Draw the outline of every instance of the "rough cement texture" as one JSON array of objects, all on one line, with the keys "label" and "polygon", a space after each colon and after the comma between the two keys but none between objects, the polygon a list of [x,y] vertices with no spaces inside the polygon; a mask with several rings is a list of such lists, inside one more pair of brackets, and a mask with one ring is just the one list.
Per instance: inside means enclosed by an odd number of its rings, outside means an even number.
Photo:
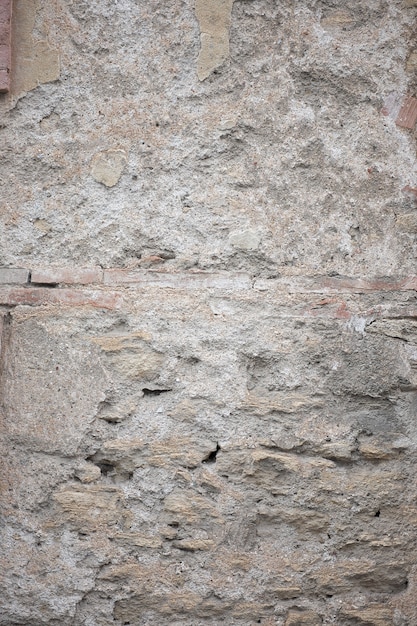
[{"label": "rough cement texture", "polygon": [[0,624],[4,626],[249,626],[417,626],[417,278],[415,274],[417,219],[416,121],[417,115],[417,3],[413,0],[224,0],[72,0],[13,0],[11,93],[0,96],[1,175],[0,180],[0,362],[1,474]]}]

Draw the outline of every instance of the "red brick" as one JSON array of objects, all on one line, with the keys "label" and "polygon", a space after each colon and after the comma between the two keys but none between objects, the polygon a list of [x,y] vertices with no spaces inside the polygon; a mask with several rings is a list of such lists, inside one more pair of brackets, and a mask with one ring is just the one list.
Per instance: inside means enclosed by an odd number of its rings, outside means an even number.
[{"label": "red brick", "polygon": [[5,22],[9,20],[10,20],[11,12],[11,0],[0,0],[0,22]]},{"label": "red brick", "polygon": [[0,305],[16,306],[19,305],[33,305],[56,304],[64,306],[92,306],[97,308],[112,309],[119,308],[124,301],[120,293],[96,290],[40,288],[34,287],[7,287],[5,288],[0,288]]},{"label": "red brick", "polygon": [[78,284],[82,285],[89,284],[100,284],[103,280],[103,271],[100,267],[82,268],[72,268],[67,267],[63,268],[38,268],[31,271],[31,282],[41,284]]},{"label": "red brick", "polygon": [[398,279],[394,278],[385,278],[365,279],[351,278],[323,277],[317,281],[316,287],[321,291],[328,292],[334,292],[338,293],[345,292],[357,293],[387,291],[396,291],[417,290],[417,277],[410,277]]},{"label": "red brick", "polygon": [[367,293],[406,291],[413,291],[417,290],[417,277],[415,276],[400,278],[395,277],[367,279],[348,277],[332,277],[328,276],[308,277],[287,277],[273,280],[259,279],[254,283],[254,288],[261,291],[275,290],[282,291],[293,294],[314,293],[320,294]]},{"label": "red brick", "polygon": [[1,362],[2,352],[2,341],[3,337],[4,319],[4,315],[1,315],[0,313],[0,368],[2,364]]},{"label": "red brick", "polygon": [[396,124],[402,128],[413,129],[416,123],[417,119],[417,99],[407,95],[404,99],[396,120]]},{"label": "red brick", "polygon": [[0,284],[24,284],[28,282],[29,276],[29,271],[25,269],[15,268],[0,268]]},{"label": "red brick", "polygon": [[210,288],[223,289],[249,289],[251,285],[250,278],[248,274],[241,272],[230,274],[199,272],[177,273],[171,272],[115,269],[104,270],[104,284],[109,285],[129,285],[139,287],[154,287],[180,289],[206,289]]},{"label": "red brick", "polygon": [[0,92],[5,92],[9,91],[10,85],[11,51],[11,10],[12,0],[0,0]]},{"label": "red brick", "polygon": [[4,70],[0,69],[0,93],[4,93],[8,92],[10,87],[10,83],[9,74],[7,70]]}]

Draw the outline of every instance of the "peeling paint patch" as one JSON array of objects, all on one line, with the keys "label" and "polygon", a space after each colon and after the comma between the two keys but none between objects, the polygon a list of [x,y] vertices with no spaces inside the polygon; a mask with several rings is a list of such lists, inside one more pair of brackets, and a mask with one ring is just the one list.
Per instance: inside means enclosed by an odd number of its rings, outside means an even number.
[{"label": "peeling paint patch", "polygon": [[199,21],[201,46],[197,64],[197,74],[200,81],[206,79],[216,68],[220,67],[229,56],[229,32],[233,0],[196,0],[195,8],[198,21]]},{"label": "peeling paint patch", "polygon": [[21,97],[41,84],[56,81],[60,75],[60,65],[58,51],[50,47],[46,40],[36,38],[33,32],[35,27],[36,15],[42,3],[31,0],[15,0],[13,4],[12,33],[13,44],[12,49],[12,69],[11,92],[16,99]]}]

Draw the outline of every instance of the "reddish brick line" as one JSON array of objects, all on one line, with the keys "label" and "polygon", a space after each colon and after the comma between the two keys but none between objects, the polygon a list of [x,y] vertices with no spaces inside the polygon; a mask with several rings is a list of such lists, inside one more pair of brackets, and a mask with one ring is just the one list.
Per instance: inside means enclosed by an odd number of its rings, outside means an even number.
[{"label": "reddish brick line", "polygon": [[5,316],[0,314],[0,368],[1,366],[1,360],[3,352],[2,348],[3,336],[4,322]]},{"label": "reddish brick line", "polygon": [[259,279],[255,281],[254,288],[260,291],[282,291],[293,294],[313,293],[322,294],[337,294],[350,293],[354,294],[405,291],[417,291],[417,277],[414,276],[402,278],[378,278],[368,279],[345,277],[331,277],[327,276],[307,277],[300,277],[296,277],[275,279],[271,280],[265,279]]},{"label": "reddish brick line", "polygon": [[136,270],[134,271],[119,269],[104,270],[104,284],[114,286],[123,285],[182,289],[206,289],[210,288],[225,289],[251,289],[251,280],[249,274],[241,272],[232,273],[190,272],[183,273],[165,272],[154,270],[146,271]]},{"label": "reddish brick line", "polygon": [[306,317],[328,319],[344,320],[348,321],[353,320],[361,320],[368,323],[377,319],[391,319],[395,320],[408,319],[413,319],[417,321],[417,306],[402,305],[397,303],[391,304],[381,304],[367,310],[355,310],[349,309],[349,305],[345,301],[334,298],[328,298],[295,308],[294,317]]},{"label": "reddish brick line", "polygon": [[15,268],[0,268],[0,284],[26,284],[29,280],[29,270],[25,269]]},{"label": "reddish brick line", "polygon": [[11,22],[12,0],[0,0],[0,93],[4,93],[9,91],[10,87],[11,51]]},{"label": "reddish brick line", "polygon": [[324,292],[341,292],[360,293],[386,291],[398,291],[417,290],[417,277],[413,276],[399,279],[391,278],[359,279],[344,277],[322,277],[316,280],[316,289],[320,289]]},{"label": "reddish brick line", "polygon": [[[77,287],[71,288],[62,288],[34,287],[28,286],[18,286],[0,287],[0,305],[9,307],[21,305],[37,306],[44,305],[58,305],[62,307],[75,307],[88,306],[102,309],[113,310],[120,309],[129,304],[129,291],[123,293],[116,291],[94,290]],[[363,311],[351,310],[345,301],[330,296],[313,302],[294,304],[291,311],[284,305],[284,315],[288,317],[301,318],[299,317],[332,319],[346,321],[354,319],[370,320],[379,319],[417,319],[417,306],[404,305],[395,303],[377,305],[371,309]],[[280,310],[277,306],[276,315],[280,317]],[[133,291],[131,296],[135,299],[135,292]]]},{"label": "reddish brick line", "polygon": [[70,268],[43,268],[31,270],[31,283],[40,284],[78,284],[82,285],[93,284],[99,284],[103,283],[103,269],[99,267],[83,268]]},{"label": "reddish brick line", "polygon": [[64,306],[92,306],[97,308],[112,309],[120,308],[123,302],[123,298],[121,294],[116,292],[93,290],[86,290],[74,288],[70,289],[66,288],[56,289],[29,286],[27,287],[6,287],[0,288],[0,305],[8,306],[27,305],[32,305],[36,306],[50,304],[58,304]]},{"label": "reddish brick line", "polygon": [[[153,287],[183,289],[204,289],[208,288],[227,289],[249,289],[251,285],[250,275],[242,272],[232,273],[216,273],[199,271],[179,272],[169,272],[158,270],[103,269],[99,267],[89,268],[38,268],[31,270],[30,285],[93,285],[145,287]],[[29,271],[24,269],[0,268],[0,284],[29,284]]]},{"label": "reddish brick line", "polygon": [[41,289],[47,285],[56,286],[104,286],[116,288],[130,287],[135,288],[207,289],[249,290],[253,288],[257,291],[293,294],[315,293],[320,294],[352,294],[392,292],[417,291],[417,276],[402,277],[366,278],[319,276],[308,277],[302,276],[286,277],[274,279],[255,279],[253,285],[249,274],[242,272],[206,272],[202,271],[170,272],[160,270],[126,269],[103,269],[99,267],[75,268],[64,267],[62,268],[36,268],[31,271],[23,268],[0,268],[0,285],[24,285],[32,289]]}]

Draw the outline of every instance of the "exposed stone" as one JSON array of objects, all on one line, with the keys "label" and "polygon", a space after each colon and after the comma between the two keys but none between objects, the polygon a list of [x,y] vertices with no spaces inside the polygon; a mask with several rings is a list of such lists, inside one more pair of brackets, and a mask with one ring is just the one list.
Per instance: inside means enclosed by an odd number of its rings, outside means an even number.
[{"label": "exposed stone", "polygon": [[197,18],[199,22],[200,32],[200,51],[197,64],[197,72],[199,80],[201,81],[208,77],[213,71],[222,65],[229,56],[229,32],[233,0],[196,0],[195,7]]},{"label": "exposed stone", "polygon": [[285,626],[320,626],[322,623],[322,619],[318,614],[313,611],[307,610],[304,611],[290,610],[288,614],[287,618],[285,622]]},{"label": "exposed stone", "polygon": [[123,492],[114,487],[99,485],[101,486],[67,486],[55,493],[54,498],[61,509],[60,517],[62,523],[66,520],[79,529],[86,529],[94,532],[103,526],[108,527],[118,524],[124,525],[129,516],[126,511],[124,514],[122,505],[123,497]]},{"label": "exposed stone", "polygon": [[413,234],[417,233],[417,212],[415,213],[408,213],[397,216],[396,223],[397,227],[402,231]]},{"label": "exposed stone", "polygon": [[113,366],[123,375],[134,379],[138,378],[146,380],[152,380],[156,378],[164,361],[163,355],[152,349],[146,342],[147,335],[139,332],[131,335],[94,337],[90,340],[99,345],[106,354]]},{"label": "exposed stone", "polygon": [[189,490],[187,491],[176,491],[172,493],[165,499],[164,506],[165,510],[169,513],[173,520],[184,521],[190,523],[196,522],[207,517],[219,520],[219,514],[214,505],[210,500],[199,495],[198,493]]},{"label": "exposed stone", "polygon": [[255,250],[259,247],[260,241],[260,236],[256,231],[248,229],[249,230],[240,231],[233,233],[229,236],[229,241],[232,246],[240,249],[249,251],[251,250]]},{"label": "exposed stone", "polygon": [[417,69],[417,51],[412,51],[407,60],[407,71],[412,72],[416,71]]},{"label": "exposed stone", "polygon": [[178,549],[192,552],[200,550],[212,550],[215,544],[212,540],[193,539],[189,540],[183,539],[184,540],[173,541],[173,546]]},{"label": "exposed stone", "polygon": [[[94,361],[91,349],[81,341],[75,350],[70,349],[68,343],[68,334],[47,329],[41,320],[37,321],[29,318],[14,324],[5,356],[7,377],[3,380],[2,399],[5,431],[12,440],[26,446],[29,450],[48,453],[76,454],[95,416],[98,404],[104,397],[104,391],[107,385],[106,374],[101,365]],[[86,384],[89,389],[88,394],[77,391],[80,384]]]},{"label": "exposed stone", "polygon": [[112,149],[95,154],[91,163],[91,174],[96,181],[103,184],[107,187],[112,187],[116,185],[120,178],[127,162],[127,155],[125,151],[120,149]]},{"label": "exposed stone", "polygon": [[343,28],[352,24],[353,23],[352,14],[348,11],[341,10],[339,11],[333,12],[327,15],[321,20],[321,24],[324,28],[337,27]]},{"label": "exposed stone", "polygon": [[394,617],[392,609],[383,605],[373,604],[368,607],[360,609],[356,608],[344,608],[340,611],[340,615],[343,619],[355,624],[367,626],[392,626]]},{"label": "exposed stone", "polygon": [[128,549],[131,549],[132,547],[145,548],[152,548],[157,549],[162,546],[162,539],[157,536],[152,536],[137,532],[126,532],[124,533],[116,533],[114,536],[114,540],[119,544],[123,546]]},{"label": "exposed stone", "polygon": [[75,469],[74,475],[83,483],[90,483],[95,481],[101,477],[101,472],[100,468],[96,465],[92,463],[83,463]]}]

